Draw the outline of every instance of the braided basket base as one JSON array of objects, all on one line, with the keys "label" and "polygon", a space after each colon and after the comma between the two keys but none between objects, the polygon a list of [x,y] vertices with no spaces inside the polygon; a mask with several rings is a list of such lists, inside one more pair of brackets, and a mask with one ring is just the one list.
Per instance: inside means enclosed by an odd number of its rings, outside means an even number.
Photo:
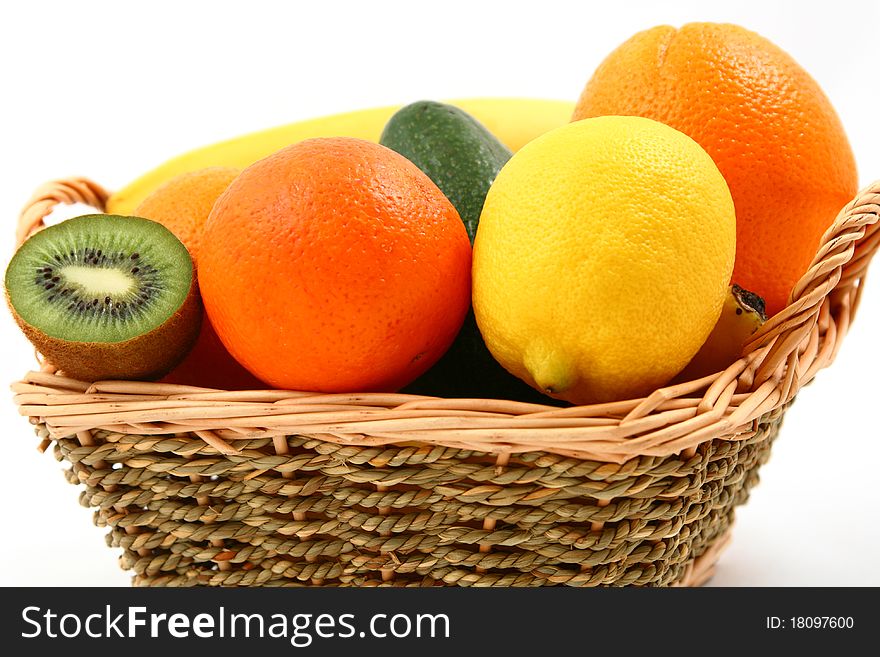
[{"label": "braided basket base", "polygon": [[[746,500],[778,429],[785,408],[818,371],[832,363],[858,308],[868,265],[880,246],[880,180],[861,191],[830,224],[807,271],[792,290],[788,306],[768,320],[744,345],[741,358],[716,374],[655,390],[645,398],[561,409],[482,399],[445,399],[381,393],[319,394],[296,391],[224,391],[132,381],[81,382],[59,375],[49,362],[12,386],[20,413],[36,424],[42,450],[54,442],[57,456],[73,464],[68,479],[86,486],[81,503],[96,509],[96,524],[110,527],[109,544],[123,548],[122,567],[133,570],[136,585],[530,586],[695,585],[705,581],[727,538],[735,507]],[[38,190],[18,219],[17,243],[41,229],[56,204],[83,202],[104,211],[108,192],[85,178],[51,182]]]},{"label": "braided basket base", "polygon": [[145,436],[94,431],[95,444],[83,446],[74,438],[56,440],[55,455],[71,464],[67,479],[85,486],[80,503],[96,509],[95,524],[109,527],[108,544],[123,548],[121,567],[134,571],[135,586],[282,586],[295,585],[360,586],[546,586],[695,585],[707,579],[733,519],[734,507],[746,500],[783,418],[781,409],[756,420],[757,432],[743,441],[713,439],[680,456],[636,458],[621,464],[574,459],[543,452],[520,453],[505,466],[496,465],[496,455],[436,446],[345,446],[289,435],[289,453],[278,455],[270,438],[241,441],[242,454],[223,455],[190,434]]}]

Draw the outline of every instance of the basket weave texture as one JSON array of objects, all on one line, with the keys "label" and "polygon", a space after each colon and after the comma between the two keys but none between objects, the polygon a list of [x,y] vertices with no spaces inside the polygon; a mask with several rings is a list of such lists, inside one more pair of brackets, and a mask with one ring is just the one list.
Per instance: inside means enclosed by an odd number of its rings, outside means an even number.
[{"label": "basket weave texture", "polygon": [[[122,548],[121,566],[134,572],[135,585],[543,586],[696,585],[706,580],[729,535],[735,507],[745,501],[795,393],[833,360],[857,308],[868,263],[880,244],[880,181],[863,190],[839,215],[826,233],[810,268],[793,291],[789,305],[766,323],[745,348],[743,357],[721,373],[657,390],[643,399],[565,408],[489,399],[444,399],[397,394],[324,394],[274,390],[229,392],[158,383],[108,381],[91,384],[66,378],[47,362],[12,387],[21,413],[31,418],[44,450],[54,442],[55,455],[69,463],[68,480],[84,486],[80,503],[95,509],[96,524],[109,527],[108,544]],[[19,243],[35,232],[58,203],[85,203],[102,211],[108,194],[98,185],[82,178],[47,183],[28,203],[17,226]]]}]

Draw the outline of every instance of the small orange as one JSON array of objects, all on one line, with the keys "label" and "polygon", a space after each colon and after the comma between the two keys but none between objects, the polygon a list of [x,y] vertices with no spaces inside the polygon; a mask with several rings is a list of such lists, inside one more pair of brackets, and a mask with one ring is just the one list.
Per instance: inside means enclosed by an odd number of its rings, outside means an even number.
[{"label": "small orange", "polygon": [[732,281],[763,296],[770,315],[785,307],[791,289],[808,267],[817,250],[820,237],[858,188],[854,157],[838,116],[820,87],[791,56],[761,36],[736,25],[695,23],[677,29],[664,25],[637,34],[616,49],[603,61],[582,92],[572,120],[605,115],[636,115],[660,121],[689,135],[711,155],[727,182],[735,204],[737,223],[737,252]]},{"label": "small orange", "polygon": [[231,167],[210,167],[178,175],[159,187],[141,202],[134,212],[138,216],[154,220],[164,225],[186,246],[195,262],[200,250],[203,226],[214,204],[219,196],[239,173],[238,169]]},{"label": "small orange", "polygon": [[404,157],[382,146],[353,138],[312,139],[292,145],[246,168],[219,198],[206,224],[199,260],[199,281],[207,312],[221,340],[238,361],[264,381],[281,388],[326,392],[391,391],[406,385],[428,369],[452,343],[469,308],[471,251],[467,233],[455,209],[430,179]]},{"label": "small orange", "polygon": [[[173,178],[150,194],[135,210],[136,215],[162,223],[167,228],[186,246],[197,266],[204,224],[216,200],[238,174],[240,170],[229,167],[212,167],[182,174]],[[171,372],[163,378],[162,382],[226,389],[242,389],[261,388],[265,386],[246,370],[227,352],[207,318],[203,318],[200,334],[193,348],[182,362]]]}]

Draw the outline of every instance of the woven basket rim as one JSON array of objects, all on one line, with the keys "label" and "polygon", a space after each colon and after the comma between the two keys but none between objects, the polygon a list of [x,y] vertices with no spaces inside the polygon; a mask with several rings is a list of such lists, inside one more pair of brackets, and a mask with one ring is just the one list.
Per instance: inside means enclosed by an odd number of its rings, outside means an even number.
[{"label": "woven basket rim", "polygon": [[[744,348],[742,357],[722,372],[655,390],[644,398],[565,408],[506,400],[441,398],[389,393],[330,394],[277,390],[227,391],[151,382],[125,381],[82,382],[62,376],[47,362],[11,387],[20,413],[47,427],[49,440],[76,434],[84,442],[93,430],[145,435],[193,433],[223,454],[237,454],[236,440],[297,434],[346,445],[370,446],[413,442],[496,454],[501,465],[514,453],[536,451],[619,464],[638,457],[665,457],[680,453],[692,453],[700,443],[719,437],[733,441],[754,436],[758,419],[783,407],[823,368],[832,363],[857,309],[868,265],[880,245],[880,180],[863,189],[840,212],[823,237],[811,265],[792,291],[787,307],[768,320]],[[45,219],[58,204],[84,203],[104,212],[108,195],[106,189],[84,177],[53,181],[39,188],[20,215],[16,233],[18,245],[44,226]]]}]

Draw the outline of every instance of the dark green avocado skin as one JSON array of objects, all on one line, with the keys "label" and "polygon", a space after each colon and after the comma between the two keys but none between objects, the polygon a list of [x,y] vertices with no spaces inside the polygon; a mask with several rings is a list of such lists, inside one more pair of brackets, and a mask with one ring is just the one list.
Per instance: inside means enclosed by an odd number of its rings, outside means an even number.
[{"label": "dark green avocado skin", "polygon": [[544,395],[509,373],[495,360],[484,343],[471,310],[468,314],[456,339],[450,348],[433,367],[400,392],[449,398],[472,398],[509,400],[557,406],[569,404]]},{"label": "dark green avocado skin", "polygon": [[380,140],[381,144],[399,153],[411,161],[435,183],[455,207],[465,225],[472,244],[486,195],[497,174],[512,155],[511,151],[493,136],[486,128],[470,115],[453,106],[433,101],[418,101],[402,108],[393,115],[384,128]]},{"label": "dark green avocado skin", "polygon": [[[472,116],[453,106],[433,101],[419,101],[406,106],[393,115],[382,131],[380,143],[409,159],[435,183],[457,210],[473,243],[485,199],[492,182],[513,153]],[[402,391],[407,393],[454,398],[476,398],[503,399],[555,405],[563,403],[540,393],[509,373],[498,364],[485,345],[471,309],[456,339],[444,356],[427,372]]]}]

